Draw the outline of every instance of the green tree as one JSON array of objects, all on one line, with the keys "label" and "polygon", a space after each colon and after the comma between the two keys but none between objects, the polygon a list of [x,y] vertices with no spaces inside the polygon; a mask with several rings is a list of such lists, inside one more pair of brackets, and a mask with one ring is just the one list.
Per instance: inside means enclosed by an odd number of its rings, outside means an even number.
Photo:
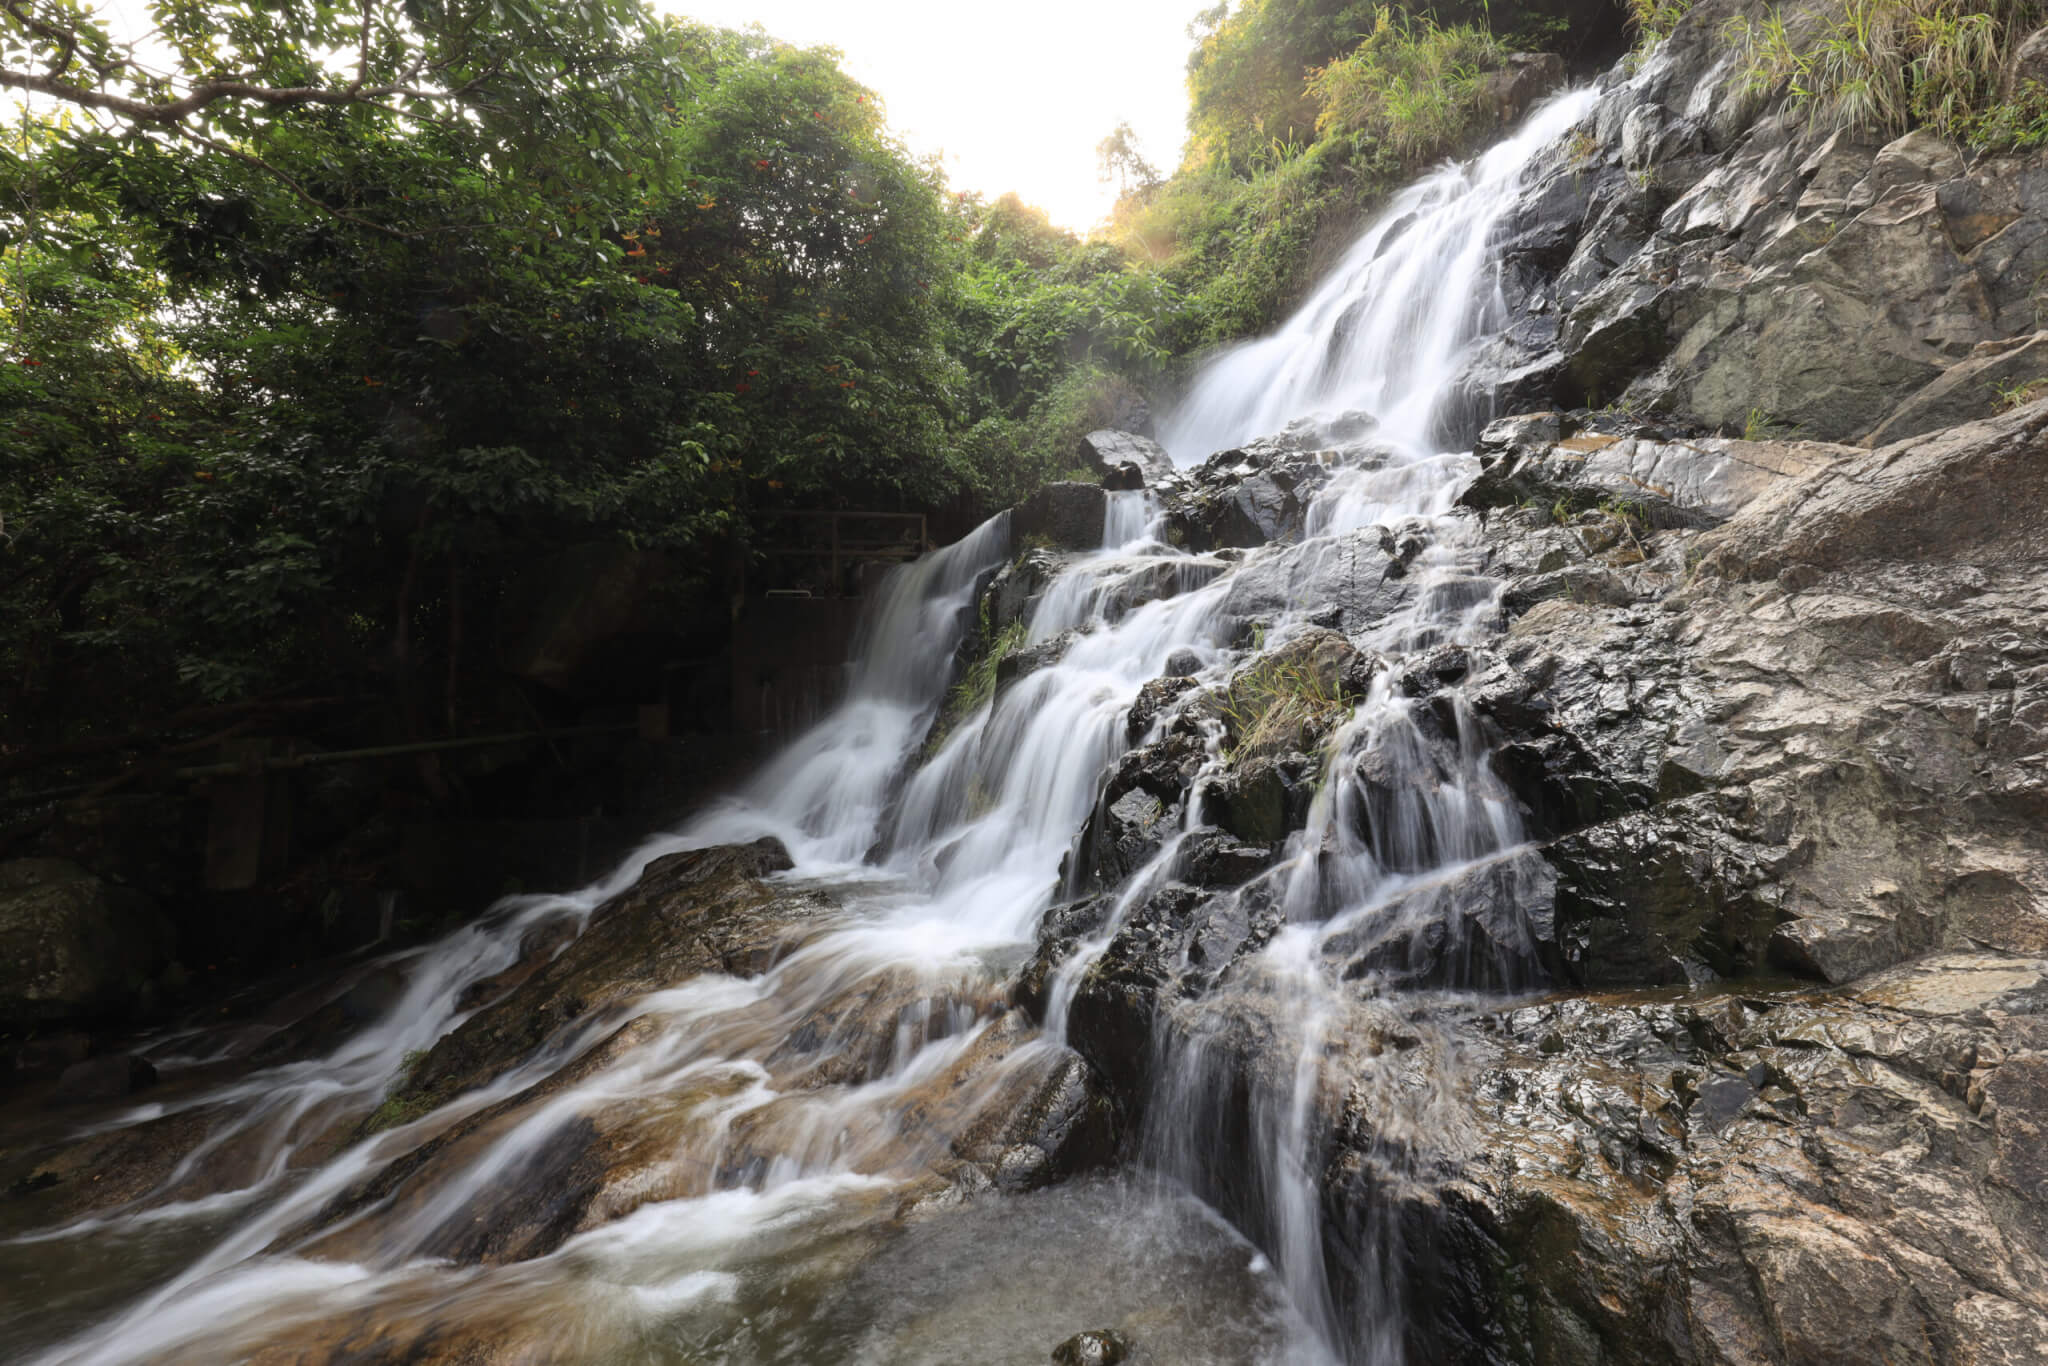
[{"label": "green tree", "polygon": [[1128,121],[1120,121],[1110,135],[1099,143],[1097,149],[1098,173],[1102,183],[1116,180],[1120,197],[1136,190],[1142,192],[1155,186],[1160,178],[1157,171],[1142,155],[1137,145],[1135,133]]},{"label": "green tree", "polygon": [[[875,101],[823,55],[619,9],[570,16],[511,5],[415,9],[387,35],[412,55],[376,54],[387,70],[440,82],[426,94],[368,98],[385,84],[303,64],[339,31],[315,27],[275,41],[279,15],[235,11],[237,70],[264,91],[197,100],[221,49],[199,41],[196,5],[161,10],[191,23],[178,82],[152,96],[129,67],[65,67],[51,51],[40,68],[126,88],[125,100],[187,105],[186,124],[103,104],[97,116],[24,123],[0,172],[0,278],[11,345],[0,427],[0,572],[16,592],[0,622],[10,678],[0,736],[53,740],[199,700],[335,685],[388,699],[395,729],[418,735],[456,726],[491,657],[490,628],[503,587],[561,544],[603,538],[667,549],[709,573],[729,565],[762,508],[899,499],[929,505],[977,482],[948,426],[965,374],[948,353],[950,230],[934,176],[887,137]],[[427,29],[459,28],[465,62]],[[317,86],[338,98],[288,100],[275,92]]]}]

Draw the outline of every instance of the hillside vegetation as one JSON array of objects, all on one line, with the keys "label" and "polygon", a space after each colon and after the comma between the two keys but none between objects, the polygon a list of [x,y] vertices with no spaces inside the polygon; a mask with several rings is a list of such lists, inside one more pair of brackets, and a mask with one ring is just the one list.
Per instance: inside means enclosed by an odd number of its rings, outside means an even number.
[{"label": "hillside vegetation", "polygon": [[[1126,190],[1102,233],[1083,241],[1017,200],[955,196],[890,134],[881,104],[823,52],[666,19],[629,0],[540,8],[511,0],[240,9],[176,0],[155,7],[175,70],[144,72],[97,22],[50,0],[0,15],[0,83],[38,95],[0,149],[0,742],[20,751],[235,698],[342,692],[384,699],[387,734],[463,732],[492,710],[493,623],[507,581],[555,546],[596,540],[664,550],[705,583],[730,583],[780,511],[848,506],[984,514],[1069,471],[1082,432],[1139,418],[1208,348],[1275,323],[1384,196],[1431,163],[1478,148],[1520,110],[1518,51],[1547,50],[1581,72],[1670,26],[1679,9],[1643,0],[1635,13],[1570,3],[1416,9],[1330,0],[1245,0],[1207,12],[1191,31],[1189,150],[1164,179],[1126,141],[1104,147]],[[1833,18],[1767,16],[1732,28],[1760,98],[1789,100],[1817,121],[1893,130],[1921,125],[1986,146],[2032,145],[2048,134],[2043,88],[2015,65],[2039,0],[1851,0]]]}]

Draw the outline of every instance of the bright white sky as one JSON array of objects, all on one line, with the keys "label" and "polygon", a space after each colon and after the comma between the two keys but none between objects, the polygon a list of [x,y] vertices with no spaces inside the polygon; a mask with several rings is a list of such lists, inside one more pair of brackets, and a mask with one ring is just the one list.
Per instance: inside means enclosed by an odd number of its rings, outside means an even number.
[{"label": "bright white sky", "polygon": [[891,126],[919,153],[940,151],[952,186],[993,196],[1013,190],[1069,229],[1085,232],[1108,214],[1116,191],[1098,181],[1095,146],[1123,119],[1131,122],[1144,156],[1164,174],[1177,165],[1185,135],[1187,24],[1208,5],[1201,0],[1052,0],[1000,5],[984,0],[656,0],[666,10],[719,26],[740,27],[757,22],[772,36],[804,46],[827,45],[841,50],[847,72],[882,96]]},{"label": "bright white sky", "polygon": [[[849,74],[881,95],[891,125],[916,153],[940,152],[952,187],[994,196],[1013,190],[1064,226],[1083,234],[1107,216],[1116,191],[1099,181],[1095,147],[1121,120],[1131,122],[1143,155],[1164,174],[1177,166],[1185,136],[1187,24],[1208,5],[1201,0],[1039,0],[1021,5],[997,5],[985,0],[655,0],[665,10],[728,28],[758,23],[775,38],[802,45],[836,47]],[[101,0],[90,6],[110,19],[117,36],[138,35],[149,28],[144,0]]]}]

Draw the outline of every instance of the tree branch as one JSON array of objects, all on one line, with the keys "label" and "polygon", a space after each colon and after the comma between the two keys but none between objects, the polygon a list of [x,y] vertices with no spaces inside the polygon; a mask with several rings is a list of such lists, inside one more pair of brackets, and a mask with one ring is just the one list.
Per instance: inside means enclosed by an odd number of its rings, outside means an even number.
[{"label": "tree branch", "polygon": [[77,35],[75,31],[57,26],[37,18],[18,0],[9,0],[5,7],[9,15],[30,32],[58,45],[59,52],[49,60],[49,75],[54,79],[69,67],[77,47]]},{"label": "tree branch", "polygon": [[215,152],[239,160],[268,174],[285,186],[305,204],[321,213],[398,240],[407,240],[426,235],[422,232],[397,229],[328,204],[315,196],[293,177],[255,153],[224,143],[184,126],[176,126],[173,130],[177,135]]},{"label": "tree branch", "polygon": [[364,0],[359,45],[359,51],[356,77],[351,89],[361,91],[367,83],[367,79],[373,16],[375,8],[375,0]]}]

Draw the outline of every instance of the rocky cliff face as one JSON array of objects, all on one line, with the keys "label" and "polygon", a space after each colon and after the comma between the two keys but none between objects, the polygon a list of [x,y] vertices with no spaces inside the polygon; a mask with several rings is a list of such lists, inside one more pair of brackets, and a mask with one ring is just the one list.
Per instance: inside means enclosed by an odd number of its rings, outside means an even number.
[{"label": "rocky cliff face", "polygon": [[[1487,428],[1462,512],[1447,521],[1262,550],[1235,572],[1249,632],[1301,611],[1326,624],[1284,647],[1327,655],[1331,699],[1390,670],[1444,745],[1481,744],[1520,803],[1531,842],[1434,904],[1453,908],[1453,930],[1434,943],[1338,936],[1323,946],[1335,969],[1366,986],[1326,1035],[1340,1078],[1318,1092],[1325,1249],[1335,1295],[1377,1254],[1359,1230],[1398,1237],[1421,1360],[2040,1362],[2048,1340],[2048,1196],[2037,1148],[2048,1113],[2048,635],[2048,403],[1880,448],[1687,437],[1594,414],[1513,418]],[[1158,1123],[1168,1037],[1192,1001],[1229,1014],[1243,1123],[1293,1063],[1257,964],[1282,918],[1255,878],[1306,818],[1329,731],[1308,723],[1212,779],[1214,831],[1126,923],[1078,988],[1071,1036],[1141,1121]],[[1346,641],[1414,594],[1403,542],[1463,531],[1500,587],[1501,628],[1487,645],[1369,659]],[[1121,874],[1193,796],[1194,734],[1214,694],[1162,679],[1160,711],[1111,781],[1092,846],[1102,875]],[[1265,531],[1287,538],[1289,498],[1327,473],[1300,435],[1212,461],[1171,502],[1183,535],[1229,535],[1263,509]],[[1049,916],[1027,998],[1102,915],[1086,900]],[[1519,986],[1543,979],[1556,994],[1504,1003],[1414,994],[1432,985]]]},{"label": "rocky cliff face", "polygon": [[1591,123],[1566,147],[1515,217],[1506,245],[1509,296],[1524,319],[1477,358],[1466,383],[1475,391],[1507,390],[1521,408],[1610,404],[1735,432],[1795,433],[1811,439],[1889,441],[1993,414],[2004,399],[2048,376],[2041,281],[2048,266],[2048,170],[2038,153],[1975,157],[1925,131],[1888,141],[1811,126],[1804,116],[1767,105],[1747,83],[1725,26],[1734,18],[1764,19],[1768,7],[1745,0],[1703,0],[1632,74],[1615,73]]}]

